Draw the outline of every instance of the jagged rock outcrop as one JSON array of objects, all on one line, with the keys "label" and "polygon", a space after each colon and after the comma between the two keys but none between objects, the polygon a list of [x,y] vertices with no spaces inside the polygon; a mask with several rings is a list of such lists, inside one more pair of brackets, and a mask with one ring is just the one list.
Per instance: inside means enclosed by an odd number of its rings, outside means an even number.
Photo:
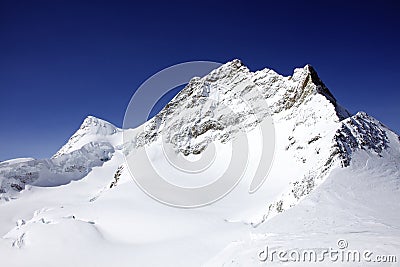
[{"label": "jagged rock outcrop", "polygon": [[[320,79],[313,68],[309,65],[299,69],[295,69],[293,76],[285,77],[280,75],[269,69],[265,69],[261,71],[252,72],[237,59],[229,62],[202,78],[193,78],[185,88],[167,104],[163,110],[146,124],[143,131],[138,133],[133,145],[127,145],[131,150],[144,145],[151,143],[161,136],[174,145],[176,150],[186,155],[191,154],[197,154],[204,150],[210,142],[217,140],[224,142],[228,141],[238,132],[251,130],[267,116],[271,114],[285,113],[288,119],[296,117],[298,113],[302,113],[302,106],[313,99],[315,95],[319,95],[332,105],[333,112],[328,114],[336,122],[348,117],[350,113],[338,104],[336,100]],[[318,116],[324,116],[323,120],[327,115],[321,112]]]}]

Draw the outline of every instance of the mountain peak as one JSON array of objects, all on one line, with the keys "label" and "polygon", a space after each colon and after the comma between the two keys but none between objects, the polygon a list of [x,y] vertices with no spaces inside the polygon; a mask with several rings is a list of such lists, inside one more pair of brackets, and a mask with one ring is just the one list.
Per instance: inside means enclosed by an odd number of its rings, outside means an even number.
[{"label": "mountain peak", "polygon": [[113,136],[113,135],[123,131],[112,124],[102,119],[89,115],[84,120],[80,127],[71,137],[68,141],[52,158],[56,158],[64,154],[69,153],[80,148],[86,144],[94,141],[98,142],[107,140],[109,136]]},{"label": "mountain peak", "polygon": [[119,129],[115,126],[109,122],[91,115],[88,115],[84,120],[80,127],[78,131],[82,130],[89,134],[110,135],[116,133]]},{"label": "mountain peak", "polygon": [[[340,120],[347,118],[351,115],[344,107],[340,106],[336,99],[333,95],[328,88],[320,78],[317,72],[313,66],[307,63],[303,68],[298,68],[294,70],[293,78],[299,83],[298,94],[302,95],[307,94],[321,94],[334,105],[337,115]],[[307,89],[312,85],[312,90]],[[304,96],[301,97],[304,98]]]},{"label": "mountain peak", "polygon": [[233,59],[233,60],[226,63],[222,65],[216,69],[212,70],[209,74],[204,77],[207,82],[214,82],[218,80],[225,79],[223,78],[229,77],[240,74],[241,73],[246,74],[250,73],[250,70],[243,64],[241,60],[237,59]]}]

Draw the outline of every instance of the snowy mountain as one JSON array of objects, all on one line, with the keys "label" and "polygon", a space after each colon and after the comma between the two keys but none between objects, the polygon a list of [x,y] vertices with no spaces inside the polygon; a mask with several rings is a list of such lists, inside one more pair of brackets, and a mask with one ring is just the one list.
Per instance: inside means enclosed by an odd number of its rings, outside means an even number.
[{"label": "snowy mountain", "polygon": [[[338,239],[346,239],[351,247],[373,250],[377,254],[399,254],[400,248],[400,193],[400,137],[375,119],[362,112],[352,115],[341,106],[310,65],[295,70],[292,76],[285,77],[269,69],[252,72],[238,60],[232,60],[203,77],[194,77],[182,91],[156,116],[138,128],[122,130],[103,120],[90,116],[86,118],[79,129],[51,159],[17,159],[0,163],[0,251],[10,256],[3,260],[10,266],[25,266],[28,262],[35,265],[90,266],[122,265],[131,266],[256,266],[266,264],[258,259],[259,251],[267,245],[279,249],[323,248],[335,246]],[[213,144],[221,156],[216,158],[216,168],[206,175],[199,174],[193,182],[204,181],[229,165],[229,152],[233,142],[243,133],[247,134],[250,146],[249,162],[241,183],[228,195],[219,202],[197,209],[178,209],[160,204],[141,191],[132,180],[124,159],[144,148],[154,154],[154,163],[163,164],[157,157],[161,139],[172,146],[176,157],[193,158],[204,155]],[[258,126],[272,116],[275,134],[275,156],[266,181],[255,194],[247,193],[260,159]],[[124,134],[131,136],[130,140],[124,139]]]},{"label": "snowy mountain", "polygon": [[99,119],[90,116],[85,119],[80,128],[60,150],[50,159],[27,159],[16,161],[15,160],[0,162],[0,191],[3,195],[0,199],[9,199],[9,195],[13,195],[13,191],[20,191],[24,189],[25,185],[46,186],[56,186],[66,184],[73,180],[77,180],[84,177],[96,166],[100,166],[105,162],[111,159],[115,151],[115,147],[121,138],[121,130],[109,123]]}]

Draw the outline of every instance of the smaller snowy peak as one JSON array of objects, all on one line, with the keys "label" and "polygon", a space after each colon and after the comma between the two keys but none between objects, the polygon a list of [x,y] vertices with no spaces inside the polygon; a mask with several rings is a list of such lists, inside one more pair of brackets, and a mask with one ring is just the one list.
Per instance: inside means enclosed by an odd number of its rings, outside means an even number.
[{"label": "smaller snowy peak", "polygon": [[119,129],[110,123],[104,120],[97,118],[93,116],[87,116],[80,127],[81,128],[77,131],[88,133],[86,134],[107,135],[111,135],[116,133],[120,130]]},{"label": "smaller snowy peak", "polygon": [[112,124],[104,120],[97,118],[93,116],[87,116],[84,120],[80,127],[72,136],[69,140],[52,158],[56,158],[61,155],[69,153],[75,150],[79,149],[86,144],[93,142],[105,142],[110,141],[110,137],[123,131]]},{"label": "smaller snowy peak", "polygon": [[113,157],[116,147],[122,143],[122,130],[108,122],[92,116],[88,116],[83,122],[80,127],[64,146],[50,159],[16,159],[0,163],[0,201],[2,198],[2,194],[6,194],[20,191],[24,189],[26,185],[51,186],[66,184],[73,180],[80,179],[90,172],[93,167],[100,166]]}]

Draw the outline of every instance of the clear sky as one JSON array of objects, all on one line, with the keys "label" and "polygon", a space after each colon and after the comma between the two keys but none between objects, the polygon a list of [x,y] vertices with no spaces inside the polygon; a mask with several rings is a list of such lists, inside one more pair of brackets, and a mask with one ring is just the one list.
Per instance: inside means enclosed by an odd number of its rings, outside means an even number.
[{"label": "clear sky", "polygon": [[280,1],[221,1],[164,1],[159,3],[151,1],[36,1],[0,0],[0,160],[30,156],[41,158],[50,156],[66,142],[87,115],[93,115],[107,120],[118,126],[122,126],[124,111],[134,91],[144,81],[159,70],[177,63],[195,60],[205,60],[225,62],[239,57],[252,71],[268,67],[284,75],[290,75],[294,68],[310,63],[343,106],[354,112],[362,110],[375,117],[399,133],[400,129],[399,81],[400,65],[400,5],[395,1]]}]

